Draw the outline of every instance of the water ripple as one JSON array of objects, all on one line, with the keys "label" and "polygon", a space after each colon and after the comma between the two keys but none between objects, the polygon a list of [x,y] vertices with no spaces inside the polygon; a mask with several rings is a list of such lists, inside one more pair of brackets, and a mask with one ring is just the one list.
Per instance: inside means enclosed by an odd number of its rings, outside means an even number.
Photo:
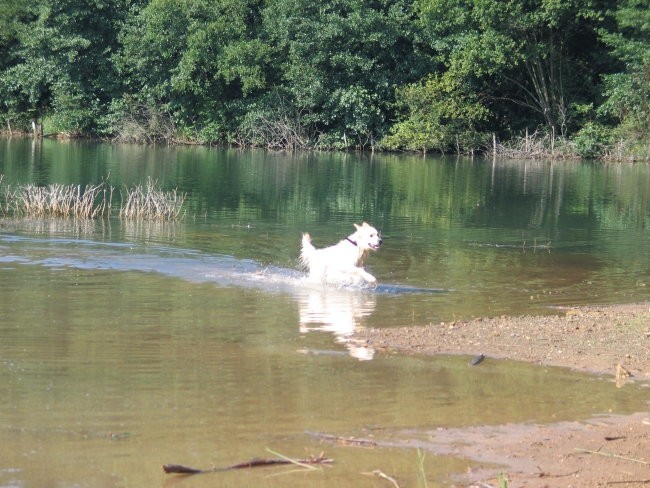
[{"label": "water ripple", "polygon": [[[261,264],[253,259],[239,259],[229,255],[204,253],[197,250],[127,243],[103,242],[80,239],[26,237],[11,235],[0,235],[0,263],[31,264],[55,269],[72,268],[87,270],[102,270],[152,272],[189,281],[214,283],[221,286],[256,288],[272,292],[294,292],[298,289],[321,287],[307,281],[305,273],[294,269]],[[396,284],[379,284],[376,288],[358,287],[346,287],[345,290],[390,295],[404,294],[439,293],[446,290],[412,287]]]}]

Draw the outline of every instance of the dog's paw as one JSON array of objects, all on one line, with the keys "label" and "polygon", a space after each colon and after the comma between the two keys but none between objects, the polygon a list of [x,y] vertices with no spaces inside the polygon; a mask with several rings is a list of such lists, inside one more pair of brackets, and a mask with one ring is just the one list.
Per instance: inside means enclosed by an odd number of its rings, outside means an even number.
[{"label": "dog's paw", "polygon": [[361,288],[367,290],[374,290],[377,288],[378,284],[377,280],[373,278],[374,279],[368,279],[363,281],[360,285]]}]

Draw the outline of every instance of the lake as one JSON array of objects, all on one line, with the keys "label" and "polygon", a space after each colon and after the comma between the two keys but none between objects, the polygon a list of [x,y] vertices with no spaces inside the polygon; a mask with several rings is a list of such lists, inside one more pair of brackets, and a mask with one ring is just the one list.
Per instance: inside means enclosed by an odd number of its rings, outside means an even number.
[{"label": "lake", "polygon": [[[647,300],[650,271],[650,167],[642,165],[498,160],[346,153],[288,153],[197,147],[153,147],[23,139],[0,139],[2,186],[97,183],[106,178],[117,194],[152,178],[162,189],[186,193],[184,218],[178,222],[132,222],[113,218],[93,221],[1,217],[0,227],[0,487],[111,487],[179,484],[183,486],[375,486],[376,479],[359,474],[377,469],[398,476],[406,486],[418,486],[418,455],[415,450],[359,447],[324,443],[311,433],[386,439],[403,430],[588,418],[603,413],[627,413],[646,408],[647,391],[633,384],[617,390],[609,379],[562,369],[492,359],[471,369],[466,356],[402,357],[378,352],[347,340],[356,328],[426,324],[480,316],[553,313],[558,306]],[[380,282],[376,290],[307,287],[298,259],[301,232],[309,231],[317,247],[334,244],[365,219],[383,231],[384,245],[366,264]],[[336,460],[331,467],[309,472],[279,467],[234,471],[183,478],[163,474],[161,464],[176,463],[203,468],[226,466],[254,458],[305,457],[323,452]],[[428,454],[423,462],[431,487],[467,468],[468,461]]]}]

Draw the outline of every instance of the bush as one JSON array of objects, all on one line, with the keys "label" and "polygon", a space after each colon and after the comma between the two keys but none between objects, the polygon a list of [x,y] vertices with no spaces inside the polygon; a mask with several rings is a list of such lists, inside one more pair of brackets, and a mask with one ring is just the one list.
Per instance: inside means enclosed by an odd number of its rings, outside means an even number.
[{"label": "bush", "polygon": [[607,148],[611,146],[613,142],[613,134],[611,129],[593,122],[589,122],[571,138],[578,156],[589,159],[594,159],[603,157],[607,151]]},{"label": "bush", "polygon": [[111,116],[107,118],[104,131],[112,136],[117,142],[148,143],[164,142],[169,143],[178,142],[179,134],[171,114],[163,109],[152,104],[141,103],[131,99],[124,99],[113,103]]},{"label": "bush", "polygon": [[244,146],[264,147],[270,149],[304,149],[312,146],[312,141],[305,119],[305,115],[303,111],[295,107],[289,99],[279,94],[275,93],[250,106],[248,111],[242,119],[237,132],[236,139],[237,144]]}]

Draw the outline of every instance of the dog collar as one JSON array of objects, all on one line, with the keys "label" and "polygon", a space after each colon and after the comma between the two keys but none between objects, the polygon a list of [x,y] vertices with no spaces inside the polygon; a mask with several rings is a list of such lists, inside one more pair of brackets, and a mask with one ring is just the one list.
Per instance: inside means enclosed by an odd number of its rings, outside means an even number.
[{"label": "dog collar", "polygon": [[358,246],[357,242],[354,241],[348,237],[346,237],[346,240],[355,246],[355,247]]}]

